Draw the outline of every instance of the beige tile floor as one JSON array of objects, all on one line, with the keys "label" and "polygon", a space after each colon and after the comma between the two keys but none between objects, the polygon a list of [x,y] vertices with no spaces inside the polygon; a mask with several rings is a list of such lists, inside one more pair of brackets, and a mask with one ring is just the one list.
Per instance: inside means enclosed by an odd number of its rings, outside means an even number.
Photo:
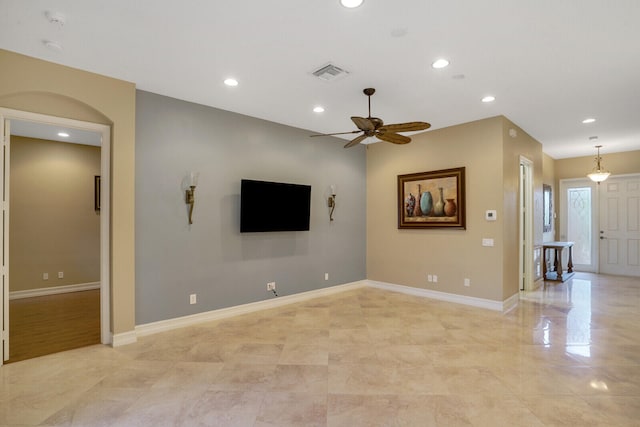
[{"label": "beige tile floor", "polygon": [[369,288],[341,293],[279,308],[141,338],[137,344],[116,348],[94,346],[7,365],[0,369],[0,425],[83,426],[592,426],[640,426],[640,280],[580,273],[565,284],[552,284],[523,296],[518,308],[506,314]]}]

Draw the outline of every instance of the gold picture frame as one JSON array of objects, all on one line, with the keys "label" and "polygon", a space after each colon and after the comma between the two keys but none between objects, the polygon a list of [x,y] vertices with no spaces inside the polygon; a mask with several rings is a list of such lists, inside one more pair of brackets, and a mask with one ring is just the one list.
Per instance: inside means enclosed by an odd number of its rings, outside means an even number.
[{"label": "gold picture frame", "polygon": [[417,173],[398,176],[398,229],[442,228],[459,229],[466,229],[465,178],[465,167]]}]

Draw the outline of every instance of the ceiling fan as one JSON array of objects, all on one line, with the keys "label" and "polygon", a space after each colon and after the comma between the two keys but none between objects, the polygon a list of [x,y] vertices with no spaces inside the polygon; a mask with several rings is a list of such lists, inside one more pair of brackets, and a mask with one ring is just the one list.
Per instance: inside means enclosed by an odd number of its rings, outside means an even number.
[{"label": "ceiling fan", "polygon": [[352,116],[351,119],[358,128],[357,130],[346,132],[310,135],[311,137],[340,135],[364,132],[346,144],[343,148],[348,148],[356,145],[369,137],[376,137],[380,140],[396,144],[405,144],[410,142],[411,138],[397,133],[400,132],[418,131],[428,129],[431,125],[425,122],[412,122],[384,125],[383,120],[379,118],[371,116],[371,97],[375,92],[375,88],[364,88],[363,93],[368,97],[369,113],[367,118]]}]

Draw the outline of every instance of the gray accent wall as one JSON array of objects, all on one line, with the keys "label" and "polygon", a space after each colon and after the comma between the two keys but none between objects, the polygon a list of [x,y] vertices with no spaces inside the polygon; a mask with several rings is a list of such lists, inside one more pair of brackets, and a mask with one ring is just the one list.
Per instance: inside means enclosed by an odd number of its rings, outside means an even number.
[{"label": "gray accent wall", "polygon": [[[366,153],[364,145],[344,150],[345,141],[334,138],[310,138],[308,131],[138,90],[136,100],[136,200],[136,325],[274,298],[266,289],[267,282],[276,282],[278,295],[283,296],[366,279]],[[240,183],[242,178],[312,185],[310,231],[257,233],[240,233]],[[185,201],[186,178],[190,170],[199,172],[192,226],[188,224],[188,210]],[[331,184],[338,185],[334,222],[330,222],[326,198]],[[266,210],[277,210],[278,206],[254,206],[256,216]],[[197,294],[197,304],[189,305],[189,294]]]}]

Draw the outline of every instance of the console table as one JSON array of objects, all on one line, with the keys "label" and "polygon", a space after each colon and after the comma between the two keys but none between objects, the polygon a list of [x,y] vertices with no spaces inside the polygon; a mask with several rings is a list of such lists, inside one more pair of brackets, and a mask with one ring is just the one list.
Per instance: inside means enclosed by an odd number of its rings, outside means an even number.
[{"label": "console table", "polygon": [[[553,242],[547,242],[543,243],[543,276],[544,280],[553,281],[558,281],[562,282],[574,275],[573,271],[572,256],[572,248],[575,242],[566,242],[557,241]],[[567,272],[563,274],[562,259],[562,252],[566,247],[568,250],[568,257]],[[553,265],[554,269],[548,272],[547,254],[549,250],[553,251]]]}]

